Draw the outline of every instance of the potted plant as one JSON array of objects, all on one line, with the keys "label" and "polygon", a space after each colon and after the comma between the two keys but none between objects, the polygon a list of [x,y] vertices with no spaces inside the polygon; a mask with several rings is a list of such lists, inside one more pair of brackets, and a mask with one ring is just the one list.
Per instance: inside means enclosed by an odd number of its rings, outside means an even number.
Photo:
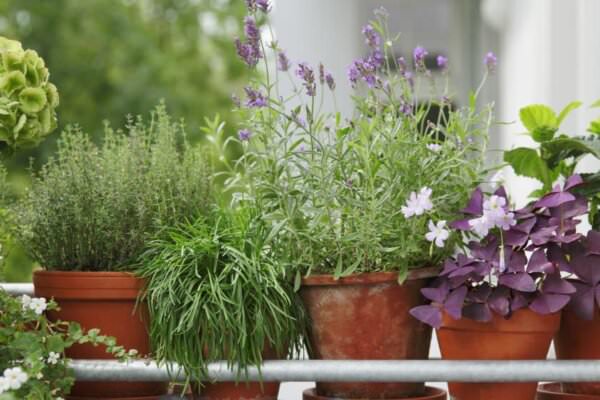
[{"label": "potted plant", "polygon": [[[580,197],[582,202],[587,202],[589,210],[588,218],[592,229],[587,237],[569,248],[572,269],[568,271],[571,275],[569,280],[577,289],[569,305],[563,312],[561,327],[554,340],[557,359],[600,359],[600,348],[593,345],[595,341],[590,339],[600,335],[600,312],[598,306],[594,301],[595,288],[598,283],[595,260],[596,254],[594,250],[600,228],[600,215],[597,208],[600,203],[600,182],[598,173],[581,173],[584,184],[573,189]],[[517,174],[537,179],[547,190],[556,179],[564,179],[574,172],[583,158],[589,155],[600,159],[600,150],[598,138],[600,134],[600,120],[595,120],[590,123],[587,130],[589,135],[569,136],[559,132],[560,124],[571,111],[581,106],[581,102],[576,101],[569,104],[559,113],[554,112],[550,107],[538,104],[530,105],[520,110],[520,117],[529,134],[538,144],[538,148],[516,148],[504,153],[504,158]],[[559,386],[547,385],[541,389],[540,396],[553,396],[560,397],[561,393],[596,395],[600,395],[600,383],[563,383]],[[591,107],[600,107],[600,101],[594,103]],[[534,192],[531,197],[537,197],[540,192]]]},{"label": "potted plant", "polygon": [[[421,291],[432,303],[411,309],[411,315],[436,328],[442,356],[446,359],[545,359],[553,336],[558,330],[560,322],[560,311],[569,301],[576,288],[560,274],[572,269],[568,253],[570,246],[582,237],[575,229],[580,217],[587,212],[586,200],[573,194],[574,189],[582,184],[581,176],[573,175],[567,179],[564,187],[557,186],[538,200],[521,209],[512,210],[503,187],[487,198],[479,188],[474,192],[464,212],[467,218],[453,222],[451,226],[465,233],[465,239],[471,239],[464,252],[445,261],[443,270],[433,284]],[[531,399],[535,397],[536,383],[451,383],[449,387],[451,396],[462,399]]]},{"label": "potted plant", "polygon": [[[138,274],[148,281],[142,298],[148,305],[150,317],[150,335],[158,362],[175,361],[182,367],[193,384],[194,397],[206,400],[277,400],[279,382],[245,382],[245,371],[248,366],[260,366],[264,359],[284,359],[292,352],[297,353],[301,348],[306,326],[302,306],[284,267],[273,254],[272,249],[278,232],[263,220],[260,210],[256,209],[251,201],[238,201],[233,208],[220,202],[210,212],[193,219],[168,226],[148,245],[141,259]],[[206,375],[206,363],[225,359],[238,373],[239,382],[209,382]]]},{"label": "potted plant", "polygon": [[[389,39],[385,9],[376,11],[377,19],[362,29],[370,54],[351,65],[347,73],[351,83],[358,88],[355,98],[355,116],[345,120],[339,112],[329,114],[320,112],[320,104],[330,99],[335,107],[335,80],[323,65],[293,64],[277,42],[264,42],[255,23],[262,8],[257,6],[245,20],[246,39],[237,41],[238,53],[251,68],[264,61],[264,80],[255,81],[245,88],[245,98],[237,99],[244,123],[238,135],[243,144],[241,157],[226,181],[226,189],[239,196],[248,197],[259,203],[266,219],[279,228],[277,252],[295,273],[295,285],[299,290],[311,322],[309,337],[311,357],[325,359],[422,359],[428,358],[431,330],[427,325],[411,318],[408,310],[426,301],[419,292],[436,273],[442,260],[450,255],[460,236],[447,230],[445,223],[485,176],[483,164],[490,116],[489,107],[479,112],[475,106],[477,93],[472,94],[469,108],[454,107],[447,91],[435,92],[429,100],[419,97],[434,77],[424,62],[428,51],[417,46],[410,61],[393,56],[393,40]],[[420,396],[425,393],[424,383],[334,383],[318,382],[315,394],[305,393],[318,398],[391,398]],[[289,77],[295,89],[291,95],[280,93],[279,81]],[[448,59],[442,55],[436,59],[443,81],[447,78]],[[495,56],[490,53],[486,59],[486,76],[496,66]],[[431,111],[435,106],[440,110],[434,117]],[[270,65],[271,54],[278,64]]]},{"label": "potted plant", "polygon": [[[96,146],[79,128],[69,127],[60,138],[57,154],[32,176],[32,187],[24,197],[10,208],[14,218],[14,236],[44,269],[35,271],[33,280],[36,296],[56,299],[61,309],[47,312],[50,320],[77,321],[85,329],[98,328],[117,339],[125,348],[135,348],[145,355],[151,351],[147,329],[148,318],[145,304],[136,305],[136,300],[145,282],[131,273],[135,259],[142,253],[148,237],[162,225],[184,219],[208,203],[208,172],[200,152],[189,147],[180,124],[172,121],[161,104],[152,114],[150,122],[146,124],[141,118],[130,119],[124,131],[107,128],[101,146]],[[72,398],[91,396],[106,398],[154,398],[166,392],[163,383],[109,383],[77,382],[72,391]],[[75,345],[66,352],[72,358],[108,358],[102,348]]]},{"label": "potted plant", "polygon": [[74,344],[87,343],[94,346],[102,345],[108,353],[117,358],[123,360],[135,355],[135,350],[126,351],[123,347],[117,345],[114,338],[101,334],[98,329],[84,330],[75,322],[49,321],[44,314],[45,311],[55,311],[59,308],[53,300],[48,301],[44,298],[32,298],[25,295],[18,298],[11,296],[0,288],[0,345],[2,349],[0,353],[0,400],[60,400],[68,395],[74,382],[73,372],[69,366],[69,360],[65,355],[65,351]]}]

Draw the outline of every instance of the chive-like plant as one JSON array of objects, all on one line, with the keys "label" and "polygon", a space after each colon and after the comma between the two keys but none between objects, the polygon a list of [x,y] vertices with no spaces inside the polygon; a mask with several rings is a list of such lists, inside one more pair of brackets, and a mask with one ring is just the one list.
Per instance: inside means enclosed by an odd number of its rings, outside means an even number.
[{"label": "chive-like plant", "polygon": [[102,145],[95,145],[79,128],[71,127],[64,132],[59,142],[57,154],[37,173],[33,173],[32,187],[23,198],[10,206],[10,214],[14,219],[14,235],[35,260],[48,270],[107,271],[128,269],[141,253],[148,237],[159,230],[164,224],[172,224],[194,215],[211,203],[209,189],[209,172],[201,152],[188,144],[182,125],[172,120],[161,104],[152,114],[148,122],[139,119],[130,119],[124,131],[106,127]]},{"label": "chive-like plant", "polygon": [[[508,318],[516,311],[526,307],[540,314],[549,314],[559,311],[568,304],[576,290],[576,284],[565,278],[561,273],[579,272],[585,261],[570,257],[572,250],[582,239],[582,234],[575,232],[581,216],[587,214],[587,202],[585,198],[574,193],[583,182],[579,175],[570,176],[562,188],[558,185],[538,200],[521,209],[511,211],[504,187],[500,187],[494,194],[486,199],[480,188],[474,191],[467,206],[463,211],[467,218],[453,222],[450,226],[465,233],[465,238],[469,241],[467,251],[445,261],[443,270],[430,287],[422,289],[422,293],[432,304],[414,307],[410,313],[418,319],[436,328],[441,327],[443,311],[455,319],[468,318],[480,321],[490,321],[493,312]],[[582,285],[594,287],[598,280],[588,278],[589,272],[584,272]],[[580,251],[578,257],[585,257]]]},{"label": "chive-like plant", "polygon": [[235,209],[217,206],[207,215],[169,227],[149,243],[141,259],[138,274],[148,281],[142,299],[147,302],[150,313],[150,334],[154,348],[154,355],[159,362],[175,361],[181,365],[191,379],[196,381],[205,379],[206,363],[223,359],[242,376],[248,366],[260,366],[265,355],[285,358],[289,352],[301,347],[305,326],[303,310],[284,267],[274,255],[272,247],[277,233],[249,203],[242,203]]},{"label": "chive-like plant", "polygon": [[[448,59],[442,55],[436,59],[440,79],[434,79],[425,61],[428,52],[422,47],[416,47],[411,60],[394,56],[395,41],[388,29],[386,12],[382,9],[376,11],[376,20],[365,26],[362,31],[370,53],[349,66],[348,77],[356,91],[353,115],[345,118],[338,112],[324,113],[321,106],[327,100],[335,110],[336,81],[323,65],[313,66],[303,62],[294,65],[277,42],[266,42],[255,22],[269,11],[267,7],[254,6],[245,20],[245,39],[235,41],[239,55],[250,68],[264,67],[264,79],[253,81],[246,87],[243,99],[236,99],[244,122],[236,139],[220,140],[222,127],[215,123],[210,128],[214,142],[225,148],[235,142],[244,149],[238,163],[227,165],[226,189],[235,197],[253,200],[272,224],[280,227],[276,249],[291,266],[298,267],[297,283],[301,273],[328,273],[339,277],[359,272],[398,271],[402,280],[410,269],[434,265],[450,255],[459,237],[448,230],[446,224],[456,209],[468,199],[470,192],[485,178],[484,157],[491,114],[489,106],[479,110],[475,103],[481,87],[471,94],[468,107],[458,107],[448,88]],[[496,57],[490,52],[484,59],[484,80],[496,67]],[[282,95],[281,82],[290,80],[294,89],[291,94]],[[221,149],[221,159],[225,159],[226,149]]]}]

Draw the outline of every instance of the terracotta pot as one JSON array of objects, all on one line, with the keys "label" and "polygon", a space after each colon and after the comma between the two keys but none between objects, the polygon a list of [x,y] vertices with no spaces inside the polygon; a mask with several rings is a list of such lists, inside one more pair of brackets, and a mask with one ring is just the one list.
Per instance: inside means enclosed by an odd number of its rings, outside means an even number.
[{"label": "terracotta pot", "polygon": [[[83,272],[35,271],[33,277],[35,296],[54,298],[60,307],[59,312],[48,312],[48,318],[52,320],[61,320],[79,322],[84,329],[99,328],[103,334],[114,336],[119,344],[128,349],[137,349],[143,356],[151,351],[147,329],[148,313],[146,307],[141,303],[136,309],[136,299],[143,286],[143,281],[128,273],[114,272]],[[96,399],[150,400],[167,393],[167,383],[145,382],[76,382],[69,398],[73,400]],[[112,359],[103,346],[86,345],[73,345],[66,353],[68,357],[75,359]]]},{"label": "terracotta pot", "polygon": [[[415,397],[406,397],[394,399],[389,400],[446,400],[447,396],[445,391],[441,389],[432,387],[426,386],[423,394]],[[316,389],[308,389],[303,392],[303,400],[345,400],[338,397],[334,398],[331,397],[321,396],[317,394]]]},{"label": "terracotta pot", "polygon": [[[584,320],[579,318],[573,311],[568,308],[564,310],[561,323],[561,327],[554,340],[557,359],[575,360],[596,359],[600,359],[600,343],[597,338],[600,338],[600,309],[595,307],[594,320]],[[600,395],[600,382],[582,382],[578,383],[562,383],[562,388],[563,392],[577,394],[583,394]]]},{"label": "terracotta pot", "polygon": [[[428,359],[431,334],[431,328],[412,317],[409,313],[410,308],[426,303],[419,292],[438,271],[436,268],[413,271],[402,285],[397,284],[397,273],[389,272],[357,274],[335,280],[332,275],[314,275],[303,279],[300,293],[311,321],[311,328],[309,333],[311,358],[345,360],[371,360]],[[352,398],[389,399],[423,395],[425,391],[424,383],[404,383],[382,382],[359,383],[351,382],[317,382],[316,389],[318,395],[327,397]]]},{"label": "terracotta pot", "polygon": [[[219,382],[211,383],[205,382],[201,388],[193,390],[201,395],[195,397],[200,400],[277,400],[280,384],[279,382],[262,382],[262,386],[260,382]],[[267,360],[282,359],[271,346],[265,345],[263,353],[263,359]]]},{"label": "terracotta pot", "polygon": [[[442,327],[436,331],[443,360],[528,360],[545,359],[553,336],[559,328],[560,320],[560,313],[548,315],[540,315],[528,309],[519,309],[507,320],[495,313],[491,322],[483,323],[464,318],[459,320],[455,320],[444,314]],[[531,400],[535,398],[537,382],[520,383],[463,383],[449,382],[449,394],[459,400]]]},{"label": "terracotta pot", "polygon": [[547,383],[539,386],[537,393],[536,400],[600,400],[600,396],[596,395],[582,394],[577,394],[565,393],[561,387],[561,383]]}]

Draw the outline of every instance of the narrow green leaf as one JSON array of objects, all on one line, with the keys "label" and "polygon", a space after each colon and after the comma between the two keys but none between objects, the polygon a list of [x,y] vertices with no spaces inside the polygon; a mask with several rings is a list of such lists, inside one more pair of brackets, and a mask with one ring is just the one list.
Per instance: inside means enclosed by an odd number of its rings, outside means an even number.
[{"label": "narrow green leaf", "polygon": [[583,103],[580,101],[573,101],[563,108],[563,109],[559,114],[557,120],[558,121],[558,125],[560,125],[565,118],[574,110],[580,107]]}]

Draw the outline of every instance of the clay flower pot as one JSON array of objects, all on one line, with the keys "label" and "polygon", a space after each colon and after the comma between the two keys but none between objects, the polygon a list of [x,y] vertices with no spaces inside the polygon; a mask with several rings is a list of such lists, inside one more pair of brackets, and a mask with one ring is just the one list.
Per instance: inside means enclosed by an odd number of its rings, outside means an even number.
[{"label": "clay flower pot", "polygon": [[[419,292],[438,271],[437,269],[414,270],[401,286],[397,281],[397,273],[389,272],[357,274],[335,280],[332,275],[313,275],[303,279],[300,293],[312,324],[309,334],[311,358],[319,359],[356,360],[369,360],[428,359],[431,334],[431,328],[412,317],[409,313],[410,308],[426,303]],[[425,383],[405,383],[383,382],[379,383],[317,382],[316,391],[319,396],[345,398],[390,399],[425,395]]]},{"label": "clay flower pot", "polygon": [[[441,328],[436,331],[443,360],[526,360],[545,359],[552,339],[559,327],[560,321],[560,313],[545,315],[538,314],[528,309],[520,309],[513,314],[508,320],[494,313],[492,321],[485,323],[463,318],[459,320],[455,320],[444,314]],[[461,400],[531,400],[535,397],[537,382],[520,383],[467,383],[449,382],[449,391],[451,396]]]},{"label": "clay flower pot", "polygon": [[539,386],[537,393],[536,400],[600,400],[600,395],[584,394],[576,394],[568,393],[564,392],[561,386],[561,383],[547,383]]},{"label": "clay flower pot", "polygon": [[208,383],[200,389],[200,395],[194,398],[201,400],[277,400],[280,384],[279,382],[263,382],[262,387],[260,383],[256,382],[219,382],[217,383]]},{"label": "clay flower pot", "polygon": [[[593,320],[585,320],[580,318],[571,310],[567,307],[563,312],[560,329],[554,340],[557,359],[573,360],[600,359],[600,344],[597,339],[600,338],[600,309],[595,306],[594,316]],[[591,382],[569,383],[561,383],[563,392],[577,394],[587,394],[600,396],[600,382]]]},{"label": "clay flower pot", "polygon": [[[116,338],[118,343],[128,349],[137,349],[142,356],[150,352],[150,343],[147,330],[148,312],[142,303],[136,309],[136,299],[143,286],[143,281],[128,273],[114,272],[83,272],[35,271],[33,278],[35,296],[55,299],[61,311],[47,313],[50,320],[61,320],[78,322],[84,329],[99,328],[102,333]],[[144,400],[157,399],[168,391],[165,383],[147,382],[76,382],[68,399],[95,399]],[[105,352],[105,346],[75,345],[66,351],[68,357],[75,359],[107,359],[112,357]]]},{"label": "clay flower pot", "polygon": [[[441,389],[432,387],[426,386],[422,395],[392,399],[389,400],[446,400],[447,396],[445,391]],[[344,399],[323,396],[317,395],[315,388],[311,389],[308,389],[303,392],[303,400],[342,400]]]}]

